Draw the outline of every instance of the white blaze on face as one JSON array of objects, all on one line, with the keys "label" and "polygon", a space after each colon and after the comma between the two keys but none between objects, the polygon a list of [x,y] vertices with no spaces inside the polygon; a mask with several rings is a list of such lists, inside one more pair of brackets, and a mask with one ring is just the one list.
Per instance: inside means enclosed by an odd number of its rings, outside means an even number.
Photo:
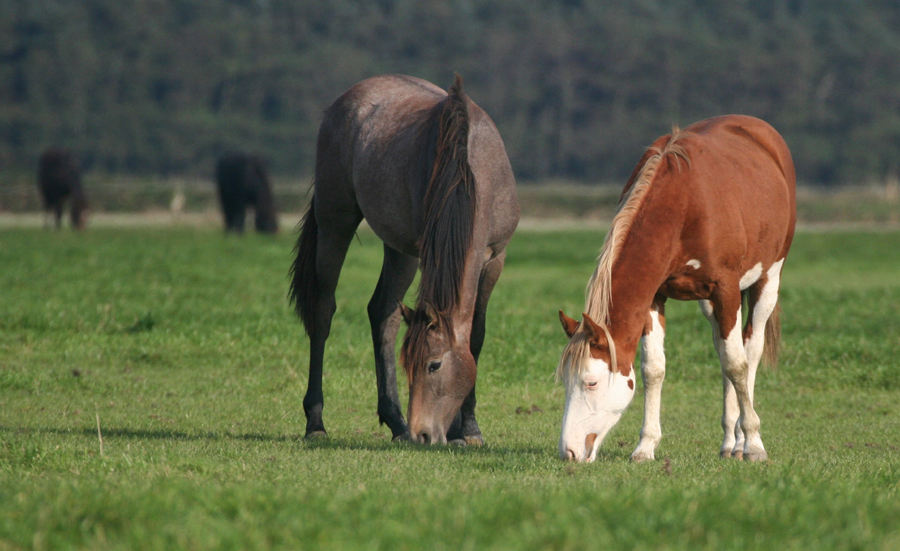
[{"label": "white blaze on face", "polygon": [[634,396],[635,377],[633,368],[627,376],[623,376],[618,371],[610,372],[607,361],[590,359],[588,369],[582,374],[566,382],[566,398],[559,449],[561,458],[589,462],[595,461],[596,453],[607,434],[618,421]]},{"label": "white blaze on face", "polygon": [[695,269],[695,270],[700,268],[701,267],[701,263],[699,260],[695,259],[690,259],[686,264],[686,265]]}]

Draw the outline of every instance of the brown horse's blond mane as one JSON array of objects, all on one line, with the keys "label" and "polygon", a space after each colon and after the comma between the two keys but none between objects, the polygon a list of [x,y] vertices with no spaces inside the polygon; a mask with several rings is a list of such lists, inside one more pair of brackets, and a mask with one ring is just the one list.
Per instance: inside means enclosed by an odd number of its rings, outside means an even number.
[{"label": "brown horse's blond mane", "polygon": [[[690,161],[684,148],[679,142],[683,138],[692,134],[674,126],[667,143],[660,147],[651,146],[646,152],[652,153],[644,162],[636,172],[619,201],[616,213],[601,248],[598,264],[587,285],[585,294],[586,304],[586,312],[594,321],[608,332],[610,322],[609,313],[612,302],[612,269],[634,220],[655,177],[661,164],[669,155],[673,156],[679,167],[681,158],[690,168]],[[557,378],[565,381],[581,374],[587,368],[590,351],[589,343],[584,331],[576,331],[562,355],[556,371]],[[615,343],[609,338],[611,359],[615,358]],[[616,370],[616,366],[611,364],[610,371]]]}]

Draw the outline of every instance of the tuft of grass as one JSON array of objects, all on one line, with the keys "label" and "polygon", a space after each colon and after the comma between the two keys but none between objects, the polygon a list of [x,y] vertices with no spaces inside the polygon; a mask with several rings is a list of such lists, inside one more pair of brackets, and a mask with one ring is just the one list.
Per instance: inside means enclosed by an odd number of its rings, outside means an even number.
[{"label": "tuft of grass", "polygon": [[[107,229],[82,233],[0,230],[0,536],[0,549],[579,549],[893,549],[900,546],[900,418],[898,353],[900,349],[900,233],[799,233],[785,268],[782,297],[784,334],[781,366],[758,375],[756,399],[770,461],[762,465],[719,460],[721,380],[708,326],[694,303],[667,304],[667,377],[663,392],[663,440],[654,463],[629,463],[641,427],[641,393],[603,445],[594,465],[561,463],[556,450],[564,396],[552,374],[565,341],[555,311],[578,312],[603,236],[597,231],[519,231],[510,246],[506,268],[493,295],[478,376],[478,416],[487,444],[481,448],[427,447],[390,443],[390,431],[378,425],[371,344],[366,308],[380,271],[381,243],[367,230],[351,246],[337,293],[338,310],[327,347],[324,384],[327,439],[303,440],[308,341],[285,300],[294,235],[227,237],[208,229]],[[406,402],[406,384],[400,371],[401,403]]]},{"label": "tuft of grass", "polygon": [[124,330],[128,333],[136,333],[148,331],[151,331],[156,324],[156,320],[151,311],[137,317],[132,325]]}]

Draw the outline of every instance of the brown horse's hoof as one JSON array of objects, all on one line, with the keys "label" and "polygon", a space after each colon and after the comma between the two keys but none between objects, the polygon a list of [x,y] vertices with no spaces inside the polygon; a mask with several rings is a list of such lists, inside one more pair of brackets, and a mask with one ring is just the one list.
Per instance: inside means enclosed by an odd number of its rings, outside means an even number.
[{"label": "brown horse's hoof", "polygon": [[392,442],[411,442],[411,438],[409,432],[405,432],[392,438]]},{"label": "brown horse's hoof", "polygon": [[472,446],[480,446],[484,445],[484,441],[481,435],[476,435],[472,436],[465,436],[465,444]]},{"label": "brown horse's hoof", "polygon": [[327,433],[323,430],[312,431],[307,433],[304,438],[307,440],[315,440],[320,439],[327,438]]}]

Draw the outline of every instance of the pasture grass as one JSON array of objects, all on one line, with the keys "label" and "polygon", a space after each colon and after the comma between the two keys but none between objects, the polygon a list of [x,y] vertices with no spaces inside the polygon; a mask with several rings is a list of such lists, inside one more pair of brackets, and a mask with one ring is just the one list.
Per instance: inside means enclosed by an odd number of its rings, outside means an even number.
[{"label": "pasture grass", "polygon": [[307,339],[285,300],[294,235],[229,237],[211,229],[95,229],[81,234],[23,229],[0,229],[0,549],[680,549],[900,549],[900,259],[900,233],[799,233],[785,268],[782,297],[784,332],[781,366],[759,374],[756,395],[769,462],[754,464],[718,459],[721,381],[706,322],[694,304],[668,303],[667,377],[663,392],[663,440],[654,463],[632,464],[627,459],[637,443],[642,414],[640,393],[591,466],[560,462],[556,448],[564,394],[552,375],[564,342],[555,311],[578,314],[603,235],[596,231],[519,231],[510,247],[507,265],[493,296],[478,382],[478,416],[487,444],[480,448],[428,447],[390,443],[390,431],[378,425],[371,344],[365,309],[380,267],[381,242],[364,230],[351,248],[338,291],[338,311],[326,352],[325,419],[330,438],[304,441],[302,401],[306,386]]}]

